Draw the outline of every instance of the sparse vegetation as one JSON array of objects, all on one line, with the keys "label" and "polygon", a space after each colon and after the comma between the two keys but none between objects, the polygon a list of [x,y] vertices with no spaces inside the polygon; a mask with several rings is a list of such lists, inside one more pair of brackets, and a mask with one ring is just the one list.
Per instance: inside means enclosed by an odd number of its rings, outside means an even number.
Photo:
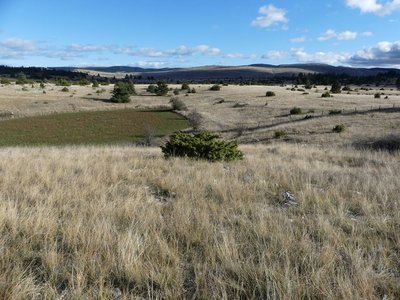
[{"label": "sparse vegetation", "polygon": [[337,125],[331,130],[336,133],[340,133],[344,131],[345,130],[345,126],[342,124],[338,124],[340,125]]},{"label": "sparse vegetation", "polygon": [[0,84],[6,85],[10,85],[11,83],[11,81],[7,78],[1,78],[0,80]]},{"label": "sparse vegetation", "polygon": [[331,93],[336,94],[342,93],[341,92],[341,86],[339,82],[337,81],[336,81],[332,84],[331,89]]},{"label": "sparse vegetation", "polygon": [[207,132],[203,132],[196,134],[192,134],[179,132],[172,135],[167,143],[161,147],[163,153],[166,158],[175,157],[184,157],[214,161],[230,161],[243,159],[243,154],[237,147],[238,145],[236,141],[225,141],[220,138],[220,136]]},{"label": "sparse vegetation", "polygon": [[210,91],[220,91],[221,90],[221,86],[217,84],[214,85],[209,88]]},{"label": "sparse vegetation", "polygon": [[295,107],[291,109],[290,112],[291,115],[297,115],[302,113],[302,109],[298,107]]},{"label": "sparse vegetation", "polygon": [[287,136],[287,132],[283,130],[279,130],[274,132],[274,137],[277,139],[281,139],[279,138],[285,137]]}]

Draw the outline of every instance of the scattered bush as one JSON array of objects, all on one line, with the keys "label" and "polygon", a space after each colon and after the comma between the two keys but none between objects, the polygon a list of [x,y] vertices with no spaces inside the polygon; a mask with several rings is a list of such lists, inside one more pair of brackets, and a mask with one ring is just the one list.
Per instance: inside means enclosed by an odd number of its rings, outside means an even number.
[{"label": "scattered bush", "polygon": [[213,84],[212,88],[211,86],[209,90],[212,91],[220,91],[221,88],[220,85],[215,84],[214,86]]},{"label": "scattered bush", "polygon": [[342,88],[342,91],[352,91],[352,89],[348,86],[346,86]]},{"label": "scattered bush", "polygon": [[272,97],[277,95],[275,93],[271,91],[267,91],[266,93],[266,97]]},{"label": "scattered bush", "polygon": [[375,99],[377,99],[381,98],[381,94],[379,93],[375,93],[374,96]]},{"label": "scattered bush", "polygon": [[280,131],[275,131],[274,133],[274,137],[277,139],[279,139],[283,137],[287,136],[287,132],[283,130],[278,130]]},{"label": "scattered bush", "polygon": [[78,84],[81,86],[91,85],[90,84],[90,82],[86,79],[83,79],[79,80]]},{"label": "scattered bush", "polygon": [[156,88],[156,86],[152,84],[150,84],[147,88],[146,90],[147,92],[155,94]]},{"label": "scattered bush", "polygon": [[331,130],[336,133],[340,133],[344,131],[345,130],[345,126],[343,124],[337,125]]},{"label": "scattered bush", "polygon": [[99,87],[99,84],[95,79],[92,84],[92,87],[95,88]]},{"label": "scattered bush", "polygon": [[330,98],[331,96],[331,94],[327,91],[325,92],[320,96],[323,98]]},{"label": "scattered bush", "polygon": [[186,83],[183,83],[181,87],[181,90],[190,90],[190,86]]},{"label": "scattered bush", "polygon": [[45,89],[45,85],[42,81],[40,84],[40,88],[43,89]]},{"label": "scattered bush", "polygon": [[196,134],[191,134],[179,132],[172,135],[167,143],[163,146],[161,148],[165,158],[176,157],[187,157],[197,159],[203,159],[211,161],[230,161],[243,159],[243,154],[237,147],[238,145],[236,141],[229,141],[221,140],[219,135],[215,135],[208,132],[203,132]]},{"label": "scattered bush", "polygon": [[176,97],[172,97],[170,101],[172,105],[172,109],[175,110],[182,111],[186,111],[187,109],[187,107],[183,101]]},{"label": "scattered bush", "polygon": [[290,112],[291,115],[297,115],[302,113],[302,112],[301,108],[295,107],[291,109]]},{"label": "scattered bush", "polygon": [[341,93],[341,87],[340,83],[336,81],[336,82],[333,83],[331,87],[331,92],[335,94],[337,94]]},{"label": "scattered bush", "polygon": [[335,115],[343,113],[342,112],[342,110],[330,110],[329,113],[329,115]]},{"label": "scattered bush", "polygon": [[17,77],[16,84],[21,85],[29,83],[29,82],[26,76],[23,72],[22,72],[18,74]]},{"label": "scattered bush", "polygon": [[28,91],[28,88],[26,87],[22,87],[22,89],[20,90],[24,91]]},{"label": "scattered bush", "polygon": [[12,83],[11,82],[8,78],[1,78],[0,80],[0,84],[8,85]]},{"label": "scattered bush", "polygon": [[67,81],[69,80],[63,79],[58,79],[56,82],[56,86],[71,86],[71,82]]},{"label": "scattered bush", "polygon": [[60,90],[63,92],[69,92],[69,89],[66,87],[65,87]]},{"label": "scattered bush", "polygon": [[197,92],[195,88],[193,88],[189,91],[192,93],[196,93]]},{"label": "scattered bush", "polygon": [[173,91],[174,95],[179,95],[180,93],[178,89],[176,89]]}]

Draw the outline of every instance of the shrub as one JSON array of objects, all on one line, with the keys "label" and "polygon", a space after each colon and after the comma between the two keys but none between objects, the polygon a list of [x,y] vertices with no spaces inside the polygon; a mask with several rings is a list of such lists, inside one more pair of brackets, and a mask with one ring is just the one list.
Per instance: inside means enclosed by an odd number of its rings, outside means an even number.
[{"label": "shrub", "polygon": [[344,131],[345,130],[345,126],[343,124],[337,125],[331,130],[336,133],[340,133]]},{"label": "shrub", "polygon": [[277,139],[281,139],[279,138],[283,137],[287,136],[287,132],[283,130],[278,130],[280,131],[275,131],[274,133],[274,137]]},{"label": "shrub", "polygon": [[163,96],[167,94],[169,90],[168,85],[163,82],[159,81],[156,86],[154,91],[157,96]]},{"label": "shrub", "polygon": [[220,91],[221,88],[220,85],[216,84],[212,86],[211,86],[209,90],[212,91]]},{"label": "shrub", "polygon": [[328,91],[324,92],[321,96],[323,98],[327,98],[331,97],[330,93]]},{"label": "shrub", "polygon": [[173,91],[174,95],[179,95],[180,93],[178,89],[176,89]]},{"label": "shrub", "polygon": [[8,85],[12,83],[11,82],[8,78],[1,78],[0,80],[0,84]]},{"label": "shrub", "polygon": [[22,85],[25,84],[29,83],[29,82],[26,76],[23,72],[22,72],[18,74],[17,77],[16,84]]},{"label": "shrub", "polygon": [[243,159],[243,154],[237,147],[238,145],[236,141],[229,141],[221,140],[219,135],[215,135],[208,132],[203,132],[196,134],[191,134],[179,132],[172,135],[167,143],[161,147],[163,153],[165,158],[176,157],[187,157],[197,159],[203,159],[213,161],[230,161]]},{"label": "shrub", "polygon": [[181,90],[190,90],[190,86],[186,83],[183,83],[181,87]]},{"label": "shrub", "polygon": [[379,93],[375,93],[374,96],[375,99],[377,99],[381,98],[381,94]]},{"label": "shrub", "polygon": [[275,93],[271,91],[267,91],[266,93],[266,97],[272,97],[277,95]]},{"label": "shrub", "polygon": [[329,115],[335,115],[343,113],[342,112],[342,110],[330,110],[329,113]]},{"label": "shrub", "polygon": [[340,83],[336,81],[336,82],[333,83],[331,87],[331,92],[335,94],[341,93],[341,87]]},{"label": "shrub", "polygon": [[71,84],[68,80],[64,79],[58,79],[56,82],[56,86],[71,86]]},{"label": "shrub", "polygon": [[187,108],[184,102],[178,98],[176,97],[172,97],[174,98],[171,98],[172,109],[175,110],[182,111],[186,111],[187,109]]},{"label": "shrub", "polygon": [[196,93],[197,92],[195,88],[193,88],[189,91],[192,93]]},{"label": "shrub", "polygon": [[150,84],[147,88],[146,90],[147,92],[155,94],[156,88],[156,86],[152,84]]},{"label": "shrub", "polygon": [[346,86],[342,88],[342,91],[352,91],[352,89],[348,86]]},{"label": "shrub", "polygon": [[302,112],[301,108],[295,107],[290,110],[290,114],[294,115],[301,114]]},{"label": "shrub", "polygon": [[92,84],[92,87],[95,88],[99,87],[99,84],[95,79]]},{"label": "shrub", "polygon": [[78,84],[81,86],[91,85],[90,84],[90,82],[86,79],[83,79],[79,80]]},{"label": "shrub", "polygon": [[40,88],[43,89],[45,89],[45,85],[42,81],[40,84]]},{"label": "shrub", "polygon": [[69,89],[66,87],[65,87],[60,90],[63,92],[69,92]]},{"label": "shrub", "polygon": [[398,77],[395,84],[396,84],[396,87],[399,91],[400,89],[400,77]]}]

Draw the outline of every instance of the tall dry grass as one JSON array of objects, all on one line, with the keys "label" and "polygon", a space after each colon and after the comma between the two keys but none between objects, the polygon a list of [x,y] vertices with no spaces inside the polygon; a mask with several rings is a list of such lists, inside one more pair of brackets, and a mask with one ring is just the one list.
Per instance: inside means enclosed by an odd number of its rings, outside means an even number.
[{"label": "tall dry grass", "polygon": [[[242,298],[285,299],[400,299],[400,156],[343,149],[278,144],[269,146],[245,146],[246,160],[234,163],[207,163],[180,159],[164,160],[159,150],[124,147],[4,148],[0,151],[0,299],[107,299],[111,298],[130,299],[135,297],[177,299],[235,299]],[[282,205],[281,192],[293,192],[298,204],[288,207]]]}]

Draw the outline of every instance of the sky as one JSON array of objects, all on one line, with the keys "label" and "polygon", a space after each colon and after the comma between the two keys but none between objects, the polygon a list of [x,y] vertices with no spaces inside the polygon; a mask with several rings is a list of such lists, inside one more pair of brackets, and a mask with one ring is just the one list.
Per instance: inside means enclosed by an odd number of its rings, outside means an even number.
[{"label": "sky", "polygon": [[320,63],[358,67],[389,67],[400,68],[400,0],[229,0],[116,0],[112,1],[98,0],[0,0],[0,65],[53,67],[58,66],[106,66],[123,65],[150,68],[175,67],[189,67],[209,65],[224,65]]}]

